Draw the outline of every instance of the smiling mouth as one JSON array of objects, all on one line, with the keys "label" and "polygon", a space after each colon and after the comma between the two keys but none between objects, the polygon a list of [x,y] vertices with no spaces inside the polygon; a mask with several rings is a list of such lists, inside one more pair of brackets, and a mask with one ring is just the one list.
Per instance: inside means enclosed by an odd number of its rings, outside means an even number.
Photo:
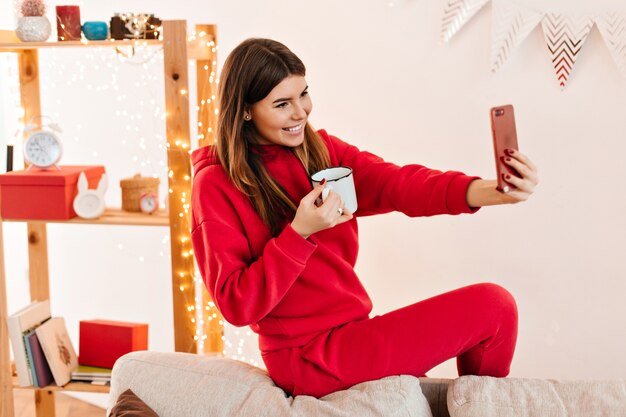
[{"label": "smiling mouth", "polygon": [[305,124],[306,123],[302,123],[298,125],[293,127],[287,128],[282,128],[284,131],[292,133],[299,133],[303,128]]}]

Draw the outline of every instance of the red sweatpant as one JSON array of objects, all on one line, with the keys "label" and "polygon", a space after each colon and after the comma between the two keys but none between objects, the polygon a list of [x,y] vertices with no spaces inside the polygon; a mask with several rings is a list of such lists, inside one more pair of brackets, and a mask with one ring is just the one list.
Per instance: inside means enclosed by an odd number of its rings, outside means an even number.
[{"label": "red sweatpant", "polygon": [[456,356],[459,375],[484,375],[502,377],[508,375],[517,337],[517,308],[512,295],[501,286],[486,283],[464,287],[373,318],[352,322],[321,334],[303,346],[262,353],[268,372],[278,386],[294,395],[304,394],[320,397],[365,381],[401,374],[421,376],[437,365]]}]

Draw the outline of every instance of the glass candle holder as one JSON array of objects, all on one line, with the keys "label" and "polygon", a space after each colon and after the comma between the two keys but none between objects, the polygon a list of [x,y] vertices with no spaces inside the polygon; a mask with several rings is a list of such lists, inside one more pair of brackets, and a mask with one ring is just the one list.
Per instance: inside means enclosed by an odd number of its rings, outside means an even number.
[{"label": "glass candle holder", "polygon": [[61,6],[56,6],[57,26],[57,37],[59,41],[75,41],[81,39],[81,32],[80,9],[78,5],[65,5]]}]

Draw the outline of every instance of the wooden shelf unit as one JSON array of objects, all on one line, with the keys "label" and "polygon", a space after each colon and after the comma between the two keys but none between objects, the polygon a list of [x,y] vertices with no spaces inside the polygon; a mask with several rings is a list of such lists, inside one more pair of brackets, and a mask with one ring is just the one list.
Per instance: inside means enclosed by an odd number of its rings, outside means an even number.
[{"label": "wooden shelf unit", "polygon": [[[190,235],[190,213],[185,203],[191,194],[191,164],[188,152],[190,148],[189,101],[188,92],[188,60],[194,59],[198,70],[196,90],[205,92],[213,86],[202,71],[211,68],[216,72],[216,25],[195,25],[196,32],[201,34],[201,40],[194,36],[188,38],[186,20],[163,21],[163,40],[79,41],[23,43],[16,39],[13,31],[0,31],[0,53],[14,53],[18,54],[21,102],[24,109],[24,120],[30,120],[33,116],[41,114],[39,80],[38,50],[46,48],[145,47],[163,47],[164,58],[167,155],[169,170],[169,212],[161,211],[149,216],[137,213],[129,213],[109,207],[101,218],[95,220],[75,219],[64,221],[0,220],[0,417],[14,417],[13,389],[33,389],[37,417],[55,417],[53,391],[109,392],[109,387],[80,383],[69,383],[63,387],[49,386],[44,388],[18,387],[11,368],[7,322],[7,297],[3,234],[3,222],[27,222],[28,235],[30,300],[50,299],[46,224],[51,223],[152,226],[166,226],[170,229],[174,331],[175,351],[197,353],[196,328],[189,320],[185,297],[179,289],[184,284],[194,300],[193,281],[194,259],[190,251],[190,239],[180,239]],[[215,126],[214,100],[210,106],[200,106],[200,97],[198,97],[199,136],[202,144],[210,143],[212,133],[208,126]],[[209,352],[221,352],[223,348],[221,337],[223,330],[214,319],[213,323],[205,324],[205,332],[208,336]],[[217,91],[208,91],[208,96],[217,95]]]}]

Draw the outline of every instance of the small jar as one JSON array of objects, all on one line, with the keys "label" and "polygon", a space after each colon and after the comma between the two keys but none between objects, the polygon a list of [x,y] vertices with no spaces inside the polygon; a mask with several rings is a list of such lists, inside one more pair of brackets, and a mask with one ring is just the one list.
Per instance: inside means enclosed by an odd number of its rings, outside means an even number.
[{"label": "small jar", "polygon": [[82,26],[83,33],[88,40],[106,40],[108,37],[108,27],[106,22],[100,21],[88,21],[90,22],[85,22]]}]

